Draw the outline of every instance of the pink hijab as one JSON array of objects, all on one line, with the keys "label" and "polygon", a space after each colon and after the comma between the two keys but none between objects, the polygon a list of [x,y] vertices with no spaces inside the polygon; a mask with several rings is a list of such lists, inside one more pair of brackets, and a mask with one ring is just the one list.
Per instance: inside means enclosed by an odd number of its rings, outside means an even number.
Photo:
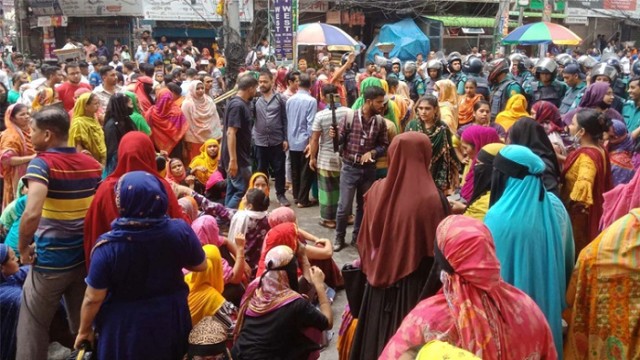
[{"label": "pink hijab", "polygon": [[203,246],[209,244],[219,247],[223,244],[223,239],[219,235],[219,228],[217,222],[213,216],[209,215],[202,215],[194,220],[191,227],[197,236]]},{"label": "pink hijab", "polygon": [[397,359],[408,350],[432,340],[441,340],[471,352],[480,358],[496,360],[538,358],[556,360],[557,356],[551,331],[543,314],[533,300],[521,291],[503,281],[500,275],[500,267],[491,233],[481,221],[460,215],[446,217],[438,226],[436,260],[443,269],[440,276],[444,286],[436,295],[421,302],[407,315],[396,333],[387,344],[379,359]]},{"label": "pink hijab", "polygon": [[632,209],[640,207],[640,172],[639,170],[628,184],[622,184],[617,186],[608,192],[604,193],[603,214],[600,221],[600,229],[602,230],[608,227],[617,220],[623,216],[629,213]]},{"label": "pink hijab", "polygon": [[285,223],[296,223],[296,215],[294,211],[289,207],[279,207],[270,212],[268,216],[268,222],[271,229],[278,225]]},{"label": "pink hijab", "polygon": [[498,133],[494,128],[477,125],[473,125],[462,132],[462,141],[470,144],[474,147],[476,154],[472,160],[469,170],[465,178],[465,182],[461,189],[461,197],[467,201],[470,201],[473,194],[474,180],[474,168],[477,162],[477,155],[484,146],[491,143],[497,143],[501,142]]}]

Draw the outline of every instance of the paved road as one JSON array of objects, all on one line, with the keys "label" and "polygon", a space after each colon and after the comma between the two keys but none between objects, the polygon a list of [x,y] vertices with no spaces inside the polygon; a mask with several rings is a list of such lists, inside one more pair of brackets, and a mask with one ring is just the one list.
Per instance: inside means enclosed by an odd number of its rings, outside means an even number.
[{"label": "paved road", "polygon": [[[325,228],[319,225],[320,215],[318,206],[308,208],[300,209],[295,206],[291,207],[295,210],[298,220],[299,227],[321,238],[326,238],[333,241],[334,235],[334,230]],[[340,290],[337,294],[332,306],[334,322],[333,327],[333,338],[329,347],[322,352],[320,358],[322,360],[334,360],[338,359],[338,355],[336,347],[338,332],[341,320],[341,316],[347,302],[344,290]],[[333,257],[339,268],[344,264],[352,261],[358,257],[358,253],[354,247],[350,246],[337,253],[334,253]],[[347,230],[347,241],[350,241],[351,237],[352,225]],[[277,205],[274,194],[272,194],[273,209]],[[290,193],[286,194],[291,202],[292,197]]]}]

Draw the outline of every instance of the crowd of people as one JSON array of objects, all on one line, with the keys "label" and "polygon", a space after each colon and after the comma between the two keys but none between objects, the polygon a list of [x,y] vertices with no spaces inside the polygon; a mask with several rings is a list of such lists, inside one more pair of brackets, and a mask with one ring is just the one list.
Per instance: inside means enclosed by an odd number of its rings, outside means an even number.
[{"label": "crowd of people", "polygon": [[[323,50],[317,58],[301,58],[292,66],[277,66],[263,55],[271,50],[266,42],[248,54],[247,63],[230,93],[224,80],[225,60],[216,47],[196,49],[191,42],[171,43],[145,35],[134,56],[119,43],[112,49],[84,40],[85,59],[36,67],[17,52],[6,57],[7,83],[0,83],[0,109],[5,113],[0,142],[0,166],[3,179],[0,256],[0,359],[45,359],[51,340],[76,348],[92,348],[101,359],[316,359],[330,341],[335,311],[343,311],[337,343],[340,359],[419,359],[448,354],[487,359],[566,359],[639,358],[637,335],[639,297],[632,284],[638,275],[640,212],[640,65],[637,55],[609,52],[601,57],[566,53],[534,60],[520,53],[490,59],[473,48],[469,54],[417,54],[415,60],[366,61],[360,70],[354,52],[336,56]],[[333,240],[319,238],[299,226],[295,209],[319,206],[319,225],[336,231]],[[356,246],[360,257],[347,267],[362,276],[344,276],[332,256],[349,245]],[[337,291],[345,288],[349,299],[346,309],[331,308]],[[350,245],[346,242],[348,225],[353,225]]]}]

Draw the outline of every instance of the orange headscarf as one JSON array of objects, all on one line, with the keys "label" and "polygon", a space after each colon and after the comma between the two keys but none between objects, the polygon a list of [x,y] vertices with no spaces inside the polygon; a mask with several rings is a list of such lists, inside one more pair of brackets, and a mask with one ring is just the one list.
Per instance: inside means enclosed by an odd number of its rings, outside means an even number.
[{"label": "orange headscarf", "polygon": [[458,118],[458,122],[459,126],[464,125],[470,123],[474,120],[474,107],[477,102],[483,99],[483,94],[477,94],[471,98],[464,96],[460,97]]}]

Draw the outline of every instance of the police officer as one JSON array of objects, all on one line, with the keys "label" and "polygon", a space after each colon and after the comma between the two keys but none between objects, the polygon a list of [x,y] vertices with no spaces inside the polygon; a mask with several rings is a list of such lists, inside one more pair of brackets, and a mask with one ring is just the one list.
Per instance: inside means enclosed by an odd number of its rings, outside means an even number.
[{"label": "police officer", "polygon": [[624,76],[620,62],[616,55],[611,55],[606,61],[607,65],[614,67],[616,70],[618,75],[615,80],[612,84],[612,89],[613,87],[614,94],[626,100],[628,97],[627,89],[628,85],[628,79]]},{"label": "police officer", "polygon": [[[590,75],[590,83],[592,84],[596,82],[606,82],[612,85],[612,88],[618,75],[615,68],[605,63],[597,63],[592,69]],[[621,113],[625,101],[619,96],[614,93],[614,101],[610,107]]]},{"label": "police officer", "polygon": [[529,92],[532,84],[535,80],[534,76],[529,70],[529,64],[530,60],[527,56],[520,54],[515,54],[511,57],[512,63],[511,69],[515,79],[521,86],[526,94]]},{"label": "police officer", "polygon": [[563,82],[563,72],[565,67],[570,63],[575,61],[572,57],[571,55],[564,53],[556,56],[555,59],[557,65],[557,69],[555,79],[558,81]]},{"label": "police officer", "polygon": [[403,71],[404,79],[403,79],[407,84],[409,88],[410,94],[410,98],[415,102],[423,95],[425,94],[425,85],[423,79],[417,73],[417,67],[416,62],[410,61],[405,62]]},{"label": "police officer", "polygon": [[490,87],[486,77],[482,75],[483,67],[484,66],[482,60],[477,57],[473,56],[469,56],[462,66],[462,71],[466,74],[467,78],[475,80],[477,85],[476,90],[477,94],[482,94],[486,101],[490,98]]},{"label": "police officer", "polygon": [[586,85],[582,78],[579,65],[575,64],[569,64],[564,69],[563,74],[564,82],[568,87],[564,97],[559,108],[560,114],[562,115],[577,107],[586,89]]},{"label": "police officer", "polygon": [[441,61],[436,59],[428,61],[426,66],[427,72],[426,76],[424,80],[425,92],[427,94],[432,94],[434,90],[435,84],[438,81],[442,79],[443,66]]},{"label": "police officer", "polygon": [[536,64],[535,71],[535,76],[537,81],[533,82],[531,88],[532,92],[529,94],[531,99],[531,105],[538,101],[545,100],[553,103],[556,107],[560,107],[561,101],[565,94],[567,89],[565,84],[554,79],[556,76],[557,65],[554,61],[548,58],[543,58]]},{"label": "police officer", "polygon": [[597,61],[592,57],[588,55],[583,55],[579,57],[577,61],[580,67],[581,72],[586,75],[586,78],[588,82],[587,85],[591,84],[590,83],[590,77],[591,79],[590,73],[592,69],[597,63]]},{"label": "police officer", "polygon": [[457,93],[461,95],[464,94],[464,90],[465,84],[467,80],[467,76],[462,72],[462,60],[461,56],[458,52],[454,52],[449,55],[448,60],[449,79],[454,83],[457,89]]},{"label": "police officer", "polygon": [[401,72],[401,60],[396,57],[391,59],[391,72],[388,76],[394,76],[399,79],[400,79],[402,75]]},{"label": "police officer", "polygon": [[495,118],[499,112],[503,111],[509,98],[517,94],[523,94],[523,91],[520,85],[513,78],[509,71],[510,67],[509,61],[503,57],[492,61],[485,66],[485,71],[488,75],[487,79],[491,87],[490,105],[491,122],[495,121]]}]

